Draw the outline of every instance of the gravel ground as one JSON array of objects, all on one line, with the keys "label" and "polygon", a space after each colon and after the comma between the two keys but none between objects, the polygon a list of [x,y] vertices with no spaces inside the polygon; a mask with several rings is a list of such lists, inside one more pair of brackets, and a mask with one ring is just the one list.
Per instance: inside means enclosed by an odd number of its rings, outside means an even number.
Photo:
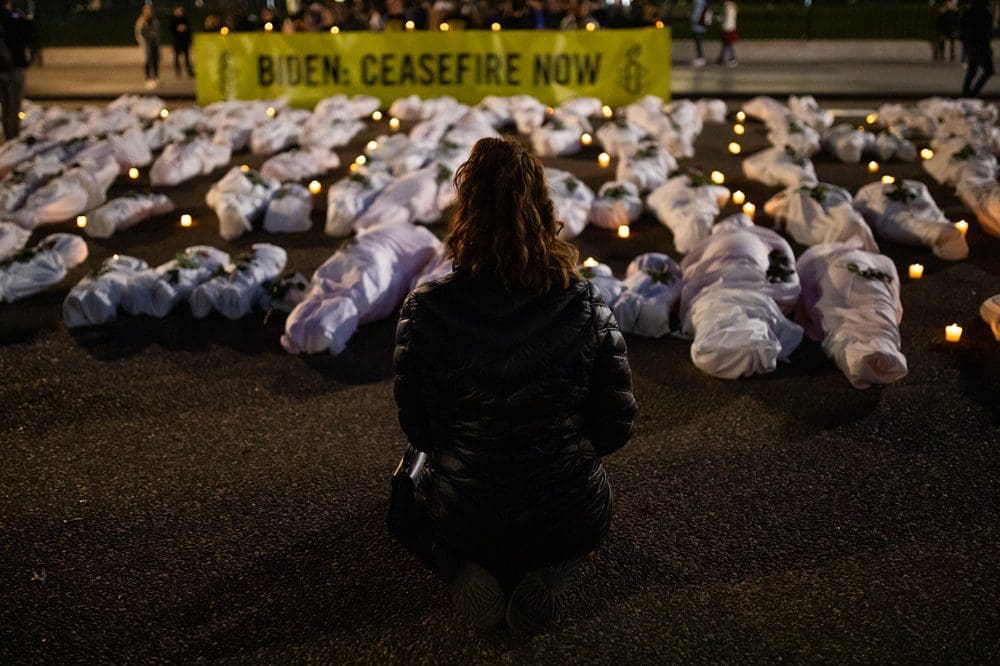
[{"label": "gravel ground", "polygon": [[[197,221],[190,231],[178,228],[175,215],[153,220],[111,239],[90,241],[91,257],[56,290],[0,309],[0,654],[1,662],[254,660],[263,662],[652,663],[691,661],[995,661],[1000,653],[1000,550],[999,541],[1000,348],[976,313],[981,300],[1000,291],[1000,243],[972,223],[968,261],[944,263],[924,249],[882,244],[902,272],[914,260],[927,266],[923,281],[904,281],[902,337],[911,373],[893,386],[857,391],[810,340],[773,374],[737,381],[713,380],[693,367],[684,341],[629,339],[640,418],[632,443],[606,462],[618,502],[615,525],[606,546],[586,567],[564,624],[535,637],[469,630],[453,615],[442,587],[392,540],[383,527],[389,476],[405,444],[396,422],[391,392],[392,319],[362,328],[341,356],[291,357],[279,348],[282,316],[195,320],[182,309],[163,320],[124,317],[113,325],[71,334],[62,326],[60,304],[71,285],[114,251],[160,263],[188,244],[207,243],[228,250],[265,239],[288,247],[291,266],[309,274],[339,243],[322,235],[323,204],[317,205],[313,232],[279,239],[255,231],[232,245],[221,240],[203,195],[221,172],[167,192]],[[621,271],[639,251],[672,250],[669,232],[647,214],[624,241],[590,228],[577,241],[583,256],[594,255]],[[773,190],[743,181],[737,159],[725,153],[729,127],[708,125],[691,163],[721,170],[760,207]],[[863,169],[817,158],[819,178],[854,188],[874,178]],[[549,163],[570,168],[595,189],[606,178],[593,150]],[[946,188],[930,187],[946,214],[963,217],[962,206]],[[966,328],[961,344],[943,343],[943,327],[954,320]],[[749,152],[765,145],[763,129],[752,124],[743,143]],[[376,132],[374,127],[341,153],[347,163]],[[920,177],[920,165],[891,165],[884,172]],[[233,160],[257,166],[262,160],[244,155]]]}]

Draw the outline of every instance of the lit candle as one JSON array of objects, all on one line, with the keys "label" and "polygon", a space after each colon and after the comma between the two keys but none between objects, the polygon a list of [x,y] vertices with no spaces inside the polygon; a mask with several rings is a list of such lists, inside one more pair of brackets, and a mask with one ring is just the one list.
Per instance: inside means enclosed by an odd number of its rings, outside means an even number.
[{"label": "lit candle", "polygon": [[588,257],[584,262],[583,266],[590,268],[596,267],[600,264],[596,259],[592,257]]},{"label": "lit candle", "polygon": [[20,120],[24,120],[26,117],[26,113],[22,111],[18,112],[18,117]]},{"label": "lit candle", "polygon": [[746,202],[742,208],[743,213],[753,220],[755,216],[756,206],[751,202]]},{"label": "lit candle", "polygon": [[954,224],[955,228],[960,232],[963,237],[965,236],[967,232],[969,227],[968,223],[964,220],[960,220]]},{"label": "lit candle", "polygon": [[183,214],[180,219],[180,225],[186,228],[191,227],[193,222],[191,214]]},{"label": "lit candle", "polygon": [[311,194],[316,195],[320,194],[322,190],[322,184],[317,180],[312,180],[308,185],[308,189]]},{"label": "lit candle", "polygon": [[366,149],[369,151],[373,151],[377,150],[378,146],[378,144],[376,140],[370,140],[366,145]]},{"label": "lit candle", "polygon": [[161,119],[166,119],[169,115],[169,110],[165,108],[164,108],[160,110],[159,115]]},{"label": "lit candle", "polygon": [[924,265],[917,263],[909,265],[908,269],[909,277],[912,279],[921,279],[924,271]]},{"label": "lit candle", "polygon": [[270,117],[274,117],[276,114],[276,109],[273,107],[268,107],[266,110],[266,115]]},{"label": "lit candle", "polygon": [[139,169],[135,167],[131,167],[128,171],[128,177],[133,180],[139,179],[140,174]]},{"label": "lit candle", "polygon": [[405,26],[404,26],[407,31],[411,31],[415,29],[415,25],[414,21],[410,20],[406,21]]},{"label": "lit candle", "polygon": [[746,196],[744,192],[739,190],[737,190],[732,193],[732,200],[733,204],[738,205],[743,205],[746,200]]},{"label": "lit candle", "polygon": [[381,111],[377,110],[375,110],[372,114],[372,120],[375,121],[379,121],[382,119],[383,115]]},{"label": "lit candle", "polygon": [[874,112],[869,114],[866,117],[866,122],[870,125],[872,125],[876,123],[878,119],[878,115]]},{"label": "lit candle", "polygon": [[250,167],[246,164],[242,164],[240,167],[240,171],[244,173],[248,173],[250,171]]},{"label": "lit candle", "polygon": [[742,123],[738,123],[733,126],[733,131],[735,135],[741,136],[745,134],[745,127]]},{"label": "lit candle", "polygon": [[351,173],[355,173],[358,169],[359,168],[357,164],[352,162],[349,166],[349,170]]},{"label": "lit candle", "polygon": [[550,106],[547,106],[545,111],[547,115],[553,115],[554,113],[554,108]]},{"label": "lit candle", "polygon": [[857,130],[863,132],[864,130],[864,126],[862,125],[858,125],[857,128]]},{"label": "lit candle", "polygon": [[271,22],[266,22],[264,26],[264,30],[267,32],[272,32],[274,28],[273,23]]},{"label": "lit candle", "polygon": [[602,105],[602,114],[604,118],[610,119],[613,115],[613,108],[607,105]]},{"label": "lit candle", "polygon": [[339,27],[335,25],[330,28],[330,33],[333,34],[339,34],[340,30]]},{"label": "lit candle", "polygon": [[624,225],[619,225],[617,232],[619,238],[625,239],[630,237],[630,226],[622,224]]},{"label": "lit candle", "polygon": [[722,185],[725,181],[725,177],[722,172],[717,170],[713,170],[710,175],[710,178],[713,183],[717,185]]},{"label": "lit candle", "polygon": [[601,152],[598,157],[598,162],[601,167],[608,167],[610,164],[611,158],[609,154],[605,152]]},{"label": "lit candle", "polygon": [[744,122],[746,118],[746,114],[742,111],[738,111],[736,114],[736,118],[740,123]]},{"label": "lit candle", "polygon": [[450,25],[446,22],[442,22],[439,27],[440,31],[445,32],[449,31],[450,29]]},{"label": "lit candle", "polygon": [[397,131],[400,126],[400,120],[395,117],[391,117],[388,122],[389,126],[392,131]]},{"label": "lit candle", "polygon": [[954,323],[945,327],[945,338],[947,342],[956,343],[960,341],[963,330],[957,323]]},{"label": "lit candle", "polygon": [[580,138],[581,144],[587,146],[591,145],[593,140],[592,136],[588,133],[583,133]]},{"label": "lit candle", "polygon": [[495,32],[497,32],[501,30],[501,26],[499,23],[495,22],[491,24],[491,30]]},{"label": "lit candle", "polygon": [[934,151],[929,148],[925,148],[920,151],[920,157],[924,160],[928,160],[934,157]]},{"label": "lit candle", "polygon": [[663,29],[665,26],[663,21],[658,19],[655,23],[655,27],[658,29]]},{"label": "lit candle", "polygon": [[360,166],[366,164],[367,160],[366,156],[362,154],[362,155],[357,156],[356,160],[355,158],[355,163],[359,165]]},{"label": "lit candle", "polygon": [[591,32],[595,31],[596,27],[594,23],[589,21],[586,25],[586,31]]},{"label": "lit candle", "polygon": [[87,221],[87,216],[83,215],[78,215],[76,219],[76,223],[79,228],[85,228],[87,225],[88,219]]},{"label": "lit candle", "polygon": [[892,184],[895,182],[895,178],[893,176],[889,175],[883,175],[880,181],[884,184]]},{"label": "lit candle", "polygon": [[220,35],[225,36],[229,34],[229,28],[224,26],[220,29]]},{"label": "lit candle", "polygon": [[730,142],[728,145],[728,151],[732,154],[739,154],[741,151],[741,145],[736,142]]},{"label": "lit candle", "polygon": [[873,160],[868,163],[867,167],[870,173],[874,173],[878,172],[879,168],[878,162]]}]

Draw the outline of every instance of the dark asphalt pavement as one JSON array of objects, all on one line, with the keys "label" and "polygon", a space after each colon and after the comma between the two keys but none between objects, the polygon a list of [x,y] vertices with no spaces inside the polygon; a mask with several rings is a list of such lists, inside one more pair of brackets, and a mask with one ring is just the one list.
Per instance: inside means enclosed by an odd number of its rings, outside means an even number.
[{"label": "dark asphalt pavement", "polygon": [[[75,282],[112,252],[131,253],[158,264],[189,244],[208,243],[227,250],[265,239],[289,248],[290,264],[308,274],[337,247],[322,231],[323,205],[316,207],[314,232],[282,238],[254,232],[232,245],[221,240],[203,195],[221,172],[169,191],[181,210],[104,241],[90,240],[91,258],[57,289],[0,310],[0,662],[189,662],[197,660],[346,663],[618,663],[823,661],[990,662],[1000,657],[1000,347],[976,313],[983,299],[1000,291],[1000,243],[971,222],[969,260],[947,264],[921,248],[881,245],[901,269],[918,260],[927,267],[923,281],[904,281],[902,337],[911,374],[892,386],[856,391],[811,340],[773,374],[736,381],[713,380],[693,367],[686,341],[629,338],[640,415],[634,441],[606,461],[618,504],[607,546],[585,568],[570,614],[560,628],[536,637],[468,630],[452,614],[443,588],[393,541],[383,526],[390,474],[404,447],[390,391],[394,319],[363,327],[341,356],[292,357],[280,349],[281,316],[195,320],[183,309],[162,320],[123,317],[113,325],[71,334],[61,325],[61,300]],[[590,228],[578,240],[583,256],[594,255],[621,271],[635,253],[671,247],[669,233],[647,214],[626,242]],[[721,170],[761,208],[772,189],[744,182],[736,159],[724,152],[730,128],[709,125],[691,163]],[[865,169],[816,158],[820,178],[855,188],[873,178]],[[556,165],[569,165],[594,188],[604,180],[592,150]],[[961,205],[947,189],[930,187],[947,214],[961,217]],[[942,328],[954,320],[966,328],[961,344],[945,344]],[[764,145],[763,130],[752,124],[744,143],[749,151]],[[919,165],[892,165],[885,172],[924,179]],[[369,131],[341,153],[347,163],[373,134]],[[175,220],[185,210],[195,215],[196,228],[182,231]],[[43,232],[73,230],[67,223]]]}]

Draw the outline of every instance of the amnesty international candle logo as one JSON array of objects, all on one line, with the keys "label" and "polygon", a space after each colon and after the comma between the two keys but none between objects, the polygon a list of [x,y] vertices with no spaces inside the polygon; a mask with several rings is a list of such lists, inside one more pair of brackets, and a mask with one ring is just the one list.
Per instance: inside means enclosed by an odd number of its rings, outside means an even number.
[{"label": "amnesty international candle logo", "polygon": [[451,96],[464,103],[476,103],[488,95],[530,94],[551,105],[576,96],[594,96],[611,105],[625,104],[647,94],[669,98],[670,35],[668,30],[641,29],[606,31],[601,33],[533,31],[474,32],[382,34],[377,33],[303,34],[241,33],[224,36],[204,34],[195,37],[196,58],[210,65],[199,68],[196,81],[199,103],[205,104],[222,99],[287,98],[292,106],[311,107],[322,98],[337,94],[366,94],[378,97],[386,104],[401,96],[415,94],[422,97]]}]

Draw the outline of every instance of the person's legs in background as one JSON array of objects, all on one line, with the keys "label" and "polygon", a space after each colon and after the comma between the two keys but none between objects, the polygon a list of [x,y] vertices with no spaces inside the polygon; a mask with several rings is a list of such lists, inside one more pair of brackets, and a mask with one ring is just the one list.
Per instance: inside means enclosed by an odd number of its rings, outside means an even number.
[{"label": "person's legs in background", "polygon": [[971,89],[971,96],[976,97],[980,95],[982,89],[989,78],[996,72],[993,63],[992,54],[989,54],[980,64],[981,70],[982,70],[979,78],[973,85]]},{"label": "person's legs in background", "polygon": [[19,137],[21,122],[20,113],[23,101],[26,77],[26,69],[22,67],[15,67],[8,74],[10,80],[4,100],[3,123],[7,140]]}]

